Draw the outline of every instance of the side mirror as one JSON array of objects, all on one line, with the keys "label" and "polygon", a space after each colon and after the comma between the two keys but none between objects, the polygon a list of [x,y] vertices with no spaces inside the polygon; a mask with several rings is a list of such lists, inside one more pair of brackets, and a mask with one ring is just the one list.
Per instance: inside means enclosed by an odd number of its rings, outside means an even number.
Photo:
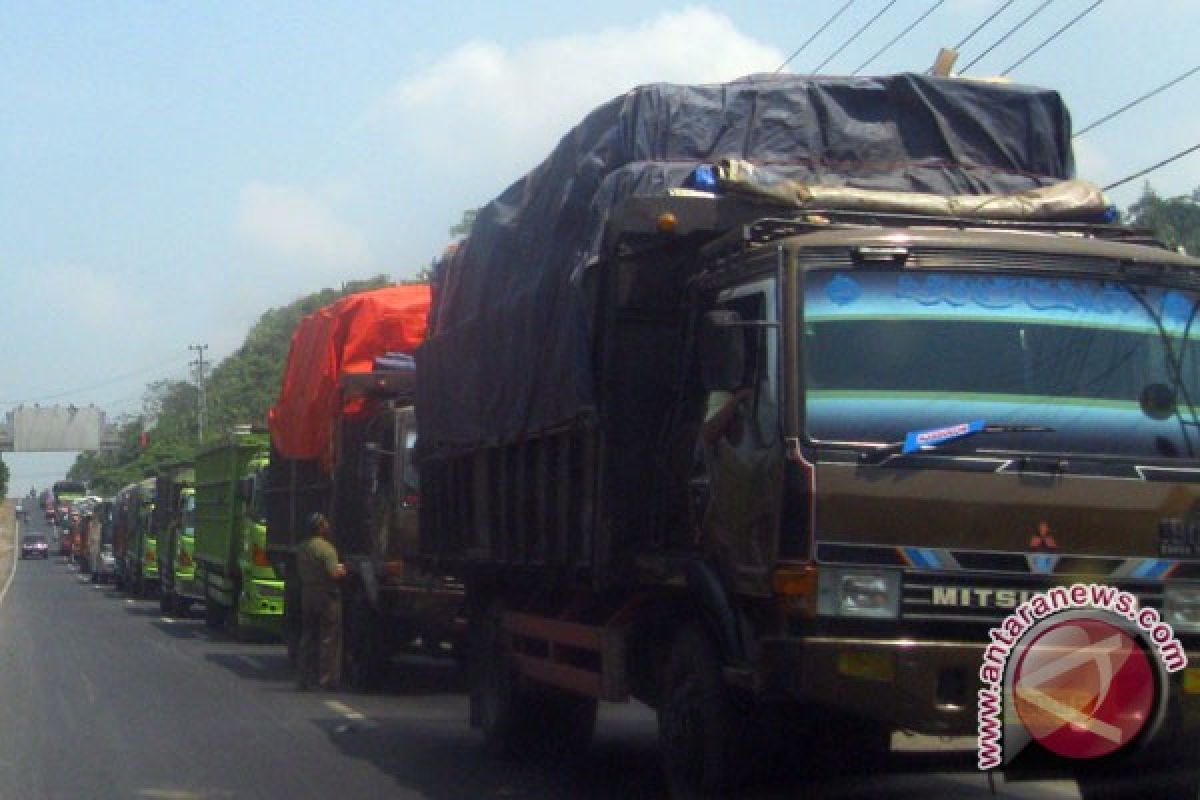
[{"label": "side mirror", "polygon": [[1176,412],[1176,394],[1172,388],[1162,383],[1152,383],[1143,388],[1139,395],[1139,405],[1145,415],[1156,420],[1167,420]]},{"label": "side mirror", "polygon": [[238,495],[240,499],[246,503],[252,502],[255,480],[253,476],[245,476],[238,481]]},{"label": "side mirror", "polygon": [[699,333],[699,358],[702,383],[706,391],[731,391],[741,386],[745,370],[745,331],[741,324],[741,317],[736,311],[708,311],[701,317]]}]

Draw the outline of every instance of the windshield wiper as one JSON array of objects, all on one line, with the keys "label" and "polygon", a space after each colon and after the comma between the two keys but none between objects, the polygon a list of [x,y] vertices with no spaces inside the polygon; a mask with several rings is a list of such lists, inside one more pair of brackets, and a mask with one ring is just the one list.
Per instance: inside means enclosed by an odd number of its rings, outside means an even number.
[{"label": "windshield wiper", "polygon": [[912,431],[906,434],[903,441],[890,443],[863,453],[863,460],[877,463],[895,454],[908,455],[935,450],[949,443],[980,434],[1043,433],[1054,432],[1054,428],[1042,425],[1018,424],[989,424],[982,420],[978,420],[934,428]]}]

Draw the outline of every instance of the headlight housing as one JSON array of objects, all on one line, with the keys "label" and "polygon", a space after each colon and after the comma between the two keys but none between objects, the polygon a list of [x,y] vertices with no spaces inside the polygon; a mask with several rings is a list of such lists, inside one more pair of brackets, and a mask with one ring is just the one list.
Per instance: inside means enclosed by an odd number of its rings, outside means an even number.
[{"label": "headlight housing", "polygon": [[1167,582],[1164,587],[1163,620],[1172,626],[1175,631],[1186,633],[1200,633],[1200,584],[1180,583]]},{"label": "headlight housing", "polygon": [[818,614],[825,616],[892,619],[899,617],[901,575],[899,571],[892,570],[852,568],[825,568],[820,569],[818,584]]}]

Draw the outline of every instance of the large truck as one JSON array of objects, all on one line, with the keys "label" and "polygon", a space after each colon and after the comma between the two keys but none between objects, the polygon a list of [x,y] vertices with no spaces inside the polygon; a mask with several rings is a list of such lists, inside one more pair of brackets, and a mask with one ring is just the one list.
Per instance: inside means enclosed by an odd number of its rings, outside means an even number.
[{"label": "large truck", "polygon": [[116,587],[136,597],[143,598],[151,595],[158,587],[157,544],[152,526],[152,518],[156,500],[156,480],[152,477],[127,485],[118,492],[116,500],[113,547],[116,563]]},{"label": "large truck", "polygon": [[87,569],[92,583],[106,583],[114,580],[116,573],[116,561],[113,550],[114,530],[115,525],[114,510],[115,505],[113,499],[102,499],[93,507],[88,538]]},{"label": "large truck", "polygon": [[353,688],[367,688],[384,676],[394,654],[413,649],[432,655],[455,655],[461,632],[462,585],[454,578],[428,568],[416,548],[419,482],[412,456],[418,434],[412,407],[415,375],[411,352],[424,335],[430,298],[428,286],[411,284],[352,295],[304,319],[294,335],[278,404],[271,411],[272,454],[265,494],[269,547],[286,578],[289,640],[294,644],[299,632],[300,586],[294,566],[294,548],[306,535],[306,517],[316,510],[329,516],[335,546],[349,573],[342,582],[344,679]]},{"label": "large truck", "polygon": [[205,621],[211,627],[224,627],[236,635],[280,635],[284,605],[283,582],[267,556],[265,522],[255,500],[254,487],[259,475],[268,463],[269,447],[267,433],[246,428],[236,429],[226,441],[213,445],[198,453],[195,458],[194,533],[193,549],[194,578],[205,604]]},{"label": "large truck", "polygon": [[[430,337],[418,351],[422,549],[427,556],[464,576],[472,677],[471,722],[502,752],[588,741],[599,701],[643,700],[657,711],[667,781],[674,796],[721,796],[752,762],[747,750],[765,741],[794,755],[824,747],[853,771],[888,750],[892,731],[976,736],[981,670],[995,645],[988,632],[1033,595],[1078,582],[1111,584],[1172,625],[1193,665],[1200,652],[1200,552],[1194,519],[1200,500],[1197,421],[1200,263],[1116,224],[1099,190],[1073,178],[1069,114],[1055,91],[912,74],[880,78],[758,76],[722,86],[643,86],[596,110],[536,169],[479,212],[470,236],[436,276]],[[1120,791],[1122,775],[1155,780],[1153,796],[1196,796],[1196,761],[1200,674],[1191,667],[1159,675],[1159,725],[1105,761],[1048,760],[1039,739],[1006,767],[1013,778],[1040,771],[1077,776],[1085,798]]]},{"label": "large truck", "polygon": [[194,512],[195,508],[194,469],[189,461],[162,466],[156,477],[156,491],[159,501],[156,505],[153,518],[156,535],[160,586],[159,597],[161,610],[166,614],[183,615],[196,603],[204,599],[199,585],[195,578],[194,551]]}]

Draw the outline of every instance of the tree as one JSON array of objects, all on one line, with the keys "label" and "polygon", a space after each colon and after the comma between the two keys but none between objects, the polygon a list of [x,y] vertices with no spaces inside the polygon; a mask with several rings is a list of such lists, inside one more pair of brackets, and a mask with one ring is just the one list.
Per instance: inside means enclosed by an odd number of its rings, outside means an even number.
[{"label": "tree", "polygon": [[[277,398],[293,332],[303,317],[347,295],[392,285],[389,276],[379,275],[367,279],[347,282],[339,289],[326,289],[304,296],[288,305],[266,311],[248,333],[241,347],[218,364],[207,380],[208,418],[206,441],[222,439],[236,424],[266,425],[268,410]],[[199,447],[197,414],[198,388],[188,381],[159,380],[146,386],[142,413],[117,420],[119,446],[110,451],[80,453],[68,473],[68,479],[87,481],[99,494],[111,495],[124,486],[152,474],[165,464],[192,459]]]},{"label": "tree", "polygon": [[449,235],[457,237],[464,237],[469,236],[473,227],[476,217],[481,209],[477,208],[469,209],[463,211],[460,221],[449,229]]},{"label": "tree", "polygon": [[1200,187],[1189,195],[1163,199],[1146,183],[1141,197],[1129,208],[1126,216],[1131,225],[1151,229],[1162,242],[1173,249],[1181,247],[1190,255],[1200,255]]},{"label": "tree", "polygon": [[0,458],[0,498],[4,498],[7,497],[7,492],[10,475],[9,466]]}]

